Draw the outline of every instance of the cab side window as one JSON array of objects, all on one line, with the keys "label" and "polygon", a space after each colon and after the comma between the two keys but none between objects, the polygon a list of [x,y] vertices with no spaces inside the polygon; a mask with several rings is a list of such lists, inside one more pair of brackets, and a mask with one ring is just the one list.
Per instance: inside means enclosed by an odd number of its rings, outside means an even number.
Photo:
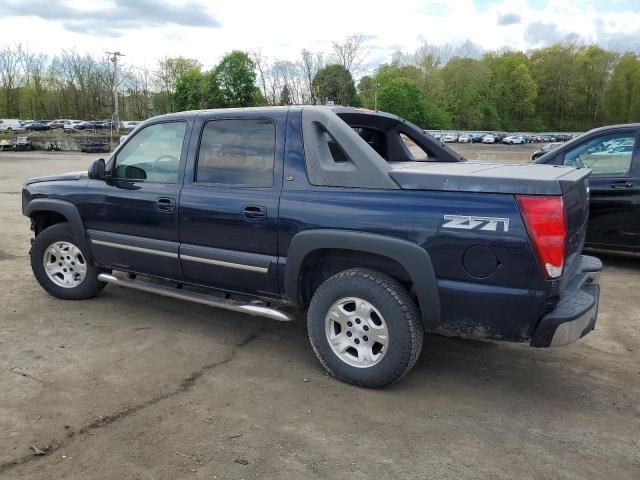
[{"label": "cab side window", "polygon": [[186,128],[186,122],[169,122],[150,125],[135,133],[118,154],[115,160],[115,167],[113,173],[114,179],[125,180],[167,183],[177,183],[179,166]]},{"label": "cab side window", "polygon": [[275,151],[275,125],[270,119],[229,119],[225,120],[213,120],[206,123],[203,129],[197,164],[195,183],[230,185],[250,187],[271,187],[273,183]]},{"label": "cab side window", "polygon": [[634,133],[618,133],[598,137],[567,151],[564,155],[563,164],[568,166],[585,167],[592,169],[592,176],[625,176],[629,174],[636,142]]}]

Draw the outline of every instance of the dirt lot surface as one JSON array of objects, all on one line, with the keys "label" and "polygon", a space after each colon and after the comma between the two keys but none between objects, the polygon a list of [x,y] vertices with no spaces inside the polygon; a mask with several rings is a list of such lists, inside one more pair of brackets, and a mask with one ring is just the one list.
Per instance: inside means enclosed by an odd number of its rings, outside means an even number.
[{"label": "dirt lot surface", "polygon": [[[277,323],[110,286],[95,300],[73,302],[56,300],[42,291],[31,274],[28,257],[30,232],[20,210],[20,185],[25,178],[86,168],[95,155],[55,153],[0,154],[0,479],[346,479],[444,479],[640,479],[640,261],[605,257],[599,321],[595,331],[572,346],[541,350],[522,345],[501,344],[427,336],[419,364],[403,382],[379,392],[355,388],[328,378],[308,345],[304,322]],[[474,146],[474,157],[512,153],[525,159],[532,147]],[[46,455],[34,456],[30,445],[46,451]]]}]

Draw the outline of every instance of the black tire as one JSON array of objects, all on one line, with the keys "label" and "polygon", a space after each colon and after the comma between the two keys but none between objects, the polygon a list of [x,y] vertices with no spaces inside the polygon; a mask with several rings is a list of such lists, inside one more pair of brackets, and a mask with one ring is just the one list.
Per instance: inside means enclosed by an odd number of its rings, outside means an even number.
[{"label": "black tire", "polygon": [[[328,372],[338,379],[356,386],[371,388],[380,388],[394,383],[402,379],[412,369],[419,357],[423,341],[423,326],[415,303],[400,283],[386,274],[373,270],[361,268],[355,268],[343,271],[329,278],[316,290],[309,307],[307,319],[309,339],[318,358]],[[326,317],[333,304],[346,297],[356,297],[367,301],[379,311],[387,327],[389,344],[384,356],[374,365],[364,368],[353,366],[340,358],[333,350],[327,337],[326,328]]]},{"label": "black tire", "polygon": [[[87,270],[84,280],[75,287],[67,288],[58,285],[51,280],[45,270],[44,261],[45,250],[54,243],[61,241],[68,242],[79,248],[78,244],[68,223],[60,223],[51,226],[42,231],[36,238],[32,246],[30,257],[32,270],[39,284],[50,294],[55,297],[60,299],[79,300],[92,298],[102,290],[106,284],[98,280],[98,271],[95,266],[91,265],[85,259]],[[84,253],[80,250],[84,258]]]}]

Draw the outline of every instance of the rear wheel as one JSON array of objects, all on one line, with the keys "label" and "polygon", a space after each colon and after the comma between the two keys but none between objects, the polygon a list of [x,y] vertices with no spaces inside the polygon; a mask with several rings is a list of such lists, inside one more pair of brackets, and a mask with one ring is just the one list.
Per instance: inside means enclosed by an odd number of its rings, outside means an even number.
[{"label": "rear wheel", "polygon": [[414,302],[404,288],[394,279],[378,271],[357,268],[341,272],[326,280],[314,294],[308,311],[308,328],[310,341],[317,356],[328,372],[340,380],[357,386],[379,388],[399,381],[413,368],[420,354],[423,338],[423,327]]},{"label": "rear wheel", "polygon": [[98,280],[98,270],[87,262],[85,254],[78,246],[69,223],[60,223],[47,228],[36,237],[31,250],[31,264],[34,275],[42,287],[53,296],[63,299],[87,299],[92,297],[102,290],[106,284]]}]

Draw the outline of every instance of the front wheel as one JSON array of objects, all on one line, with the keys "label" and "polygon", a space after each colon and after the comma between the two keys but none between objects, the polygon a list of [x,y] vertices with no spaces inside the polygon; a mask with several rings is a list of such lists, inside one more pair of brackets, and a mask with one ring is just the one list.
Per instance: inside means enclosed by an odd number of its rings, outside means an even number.
[{"label": "front wheel", "polygon": [[423,328],[415,303],[401,284],[387,275],[373,270],[356,268],[341,272],[329,278],[315,292],[308,311],[308,333],[313,348],[320,361],[330,374],[343,381],[358,386],[370,388],[379,388],[399,381],[413,368],[420,354],[423,340]]},{"label": "front wheel", "polygon": [[42,287],[53,296],[62,299],[87,299],[93,297],[103,289],[106,284],[98,280],[98,272],[96,268],[88,263],[85,254],[78,246],[69,223],[59,223],[46,228],[36,238],[31,249],[31,264],[34,275]]}]

